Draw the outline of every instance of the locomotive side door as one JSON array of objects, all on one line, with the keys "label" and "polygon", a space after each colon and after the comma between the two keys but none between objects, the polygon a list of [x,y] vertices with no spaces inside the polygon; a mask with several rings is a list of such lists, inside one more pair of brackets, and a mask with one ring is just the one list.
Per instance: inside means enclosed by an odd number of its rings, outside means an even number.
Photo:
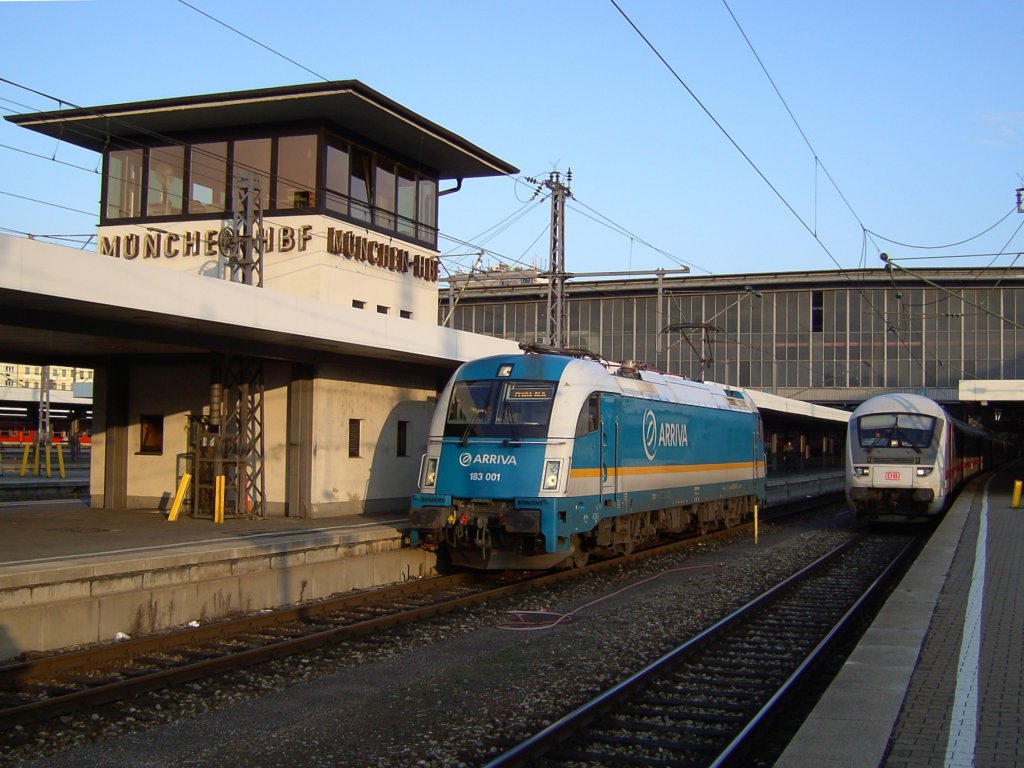
[{"label": "locomotive side door", "polygon": [[606,505],[614,503],[618,492],[619,442],[619,398],[613,395],[602,393],[600,408],[600,429],[601,449],[600,470],[601,502]]}]

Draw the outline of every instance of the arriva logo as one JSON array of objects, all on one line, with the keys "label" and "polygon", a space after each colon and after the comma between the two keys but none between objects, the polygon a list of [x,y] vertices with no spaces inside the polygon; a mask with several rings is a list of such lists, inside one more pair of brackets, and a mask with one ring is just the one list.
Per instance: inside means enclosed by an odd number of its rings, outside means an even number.
[{"label": "arriva logo", "polygon": [[658,429],[657,420],[653,412],[649,409],[644,412],[642,423],[643,446],[645,454],[648,460],[653,460],[656,454],[658,445]]},{"label": "arriva logo", "polygon": [[657,419],[653,411],[648,409],[644,413],[642,421],[642,432],[644,453],[649,461],[653,461],[660,446],[673,447],[688,447],[687,427],[685,423],[664,423],[659,426]]},{"label": "arriva logo", "polygon": [[512,455],[496,454],[472,454],[468,452],[462,452],[459,457],[459,462],[461,466],[468,467],[475,464],[492,465],[508,465],[517,466],[516,456]]}]

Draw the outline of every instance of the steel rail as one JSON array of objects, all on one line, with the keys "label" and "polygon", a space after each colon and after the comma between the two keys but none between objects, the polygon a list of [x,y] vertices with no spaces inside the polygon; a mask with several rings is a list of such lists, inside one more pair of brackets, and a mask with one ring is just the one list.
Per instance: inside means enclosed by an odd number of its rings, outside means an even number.
[{"label": "steel rail", "polygon": [[[461,573],[414,581],[240,617],[22,661],[0,667],[0,693],[21,694],[28,689],[66,689],[54,696],[0,710],[0,727],[48,719],[92,706],[118,701],[140,693],[174,685],[306,651],[357,636],[374,633],[533,589],[651,558],[663,556],[704,543],[750,532],[752,522],[698,536],[664,543],[569,570],[526,575],[522,573],[507,575]],[[248,635],[257,635],[292,624],[299,624],[347,610],[378,607],[409,597],[426,597],[436,592],[437,602],[319,630],[295,630],[295,637],[261,638],[262,646],[238,650],[222,647]],[[198,656],[208,651],[211,657],[187,660],[161,659],[169,666],[149,672],[135,670],[121,679],[106,683],[98,675],[92,685],[86,674],[100,671],[108,677],[121,674],[117,668],[140,660],[153,665],[153,654]],[[70,673],[80,673],[74,684],[88,687],[70,692],[60,678]],[[481,590],[479,583],[511,578],[512,582]],[[457,597],[440,597],[445,590],[475,590]],[[211,644],[223,644],[220,649],[211,648]]]},{"label": "steel rail", "polygon": [[911,540],[843,615],[758,712],[711,764],[708,768],[722,768],[747,746],[748,742],[775,712],[777,708],[803,680],[833,645],[863,613],[868,605],[891,581],[895,573],[907,559],[918,544],[917,540]]},{"label": "steel rail", "polygon": [[[722,633],[764,606],[786,589],[812,576],[867,537],[858,536],[824,555],[696,635],[606,691],[572,711],[522,742],[484,764],[483,768],[509,768],[529,765],[619,706],[639,688],[660,676],[682,658],[698,650],[704,645],[717,639]],[[813,664],[806,658],[799,664],[799,672],[791,673],[783,686],[772,695],[770,702],[762,707],[720,754],[711,757],[709,765],[722,766],[745,745],[747,740],[764,722],[784,696],[784,690],[789,691]],[[841,626],[870,599],[868,592],[875,594],[913,548],[915,542],[910,542],[861,596],[815,647],[812,655],[818,656],[841,633]]]}]

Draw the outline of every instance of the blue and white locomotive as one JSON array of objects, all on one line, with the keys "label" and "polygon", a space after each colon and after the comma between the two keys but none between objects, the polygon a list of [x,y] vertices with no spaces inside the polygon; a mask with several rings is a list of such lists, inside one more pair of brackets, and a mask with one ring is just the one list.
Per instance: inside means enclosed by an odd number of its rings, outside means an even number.
[{"label": "blue and white locomotive", "polygon": [[461,365],[440,396],[420,470],[419,493],[413,495],[409,520],[423,547],[445,549],[454,565],[493,569],[546,568],[585,563],[590,554],[626,553],[663,531],[675,533],[733,526],[749,518],[765,496],[765,458],[759,413],[743,391],[645,370],[638,366],[607,363],[585,353],[522,345],[526,352],[478,359]]}]

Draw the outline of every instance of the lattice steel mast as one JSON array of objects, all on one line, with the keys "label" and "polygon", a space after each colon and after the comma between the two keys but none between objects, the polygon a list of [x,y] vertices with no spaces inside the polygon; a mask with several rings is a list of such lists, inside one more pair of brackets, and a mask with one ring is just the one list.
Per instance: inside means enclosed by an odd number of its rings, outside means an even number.
[{"label": "lattice steel mast", "polygon": [[564,185],[559,171],[550,172],[547,180],[541,181],[531,178],[526,180],[538,186],[535,197],[543,186],[550,190],[551,196],[550,241],[550,257],[549,268],[546,274],[548,281],[546,328],[545,342],[552,347],[559,348],[568,346],[568,316],[565,287],[568,276],[565,269],[565,199],[571,197],[572,172],[570,168],[566,174]]}]

